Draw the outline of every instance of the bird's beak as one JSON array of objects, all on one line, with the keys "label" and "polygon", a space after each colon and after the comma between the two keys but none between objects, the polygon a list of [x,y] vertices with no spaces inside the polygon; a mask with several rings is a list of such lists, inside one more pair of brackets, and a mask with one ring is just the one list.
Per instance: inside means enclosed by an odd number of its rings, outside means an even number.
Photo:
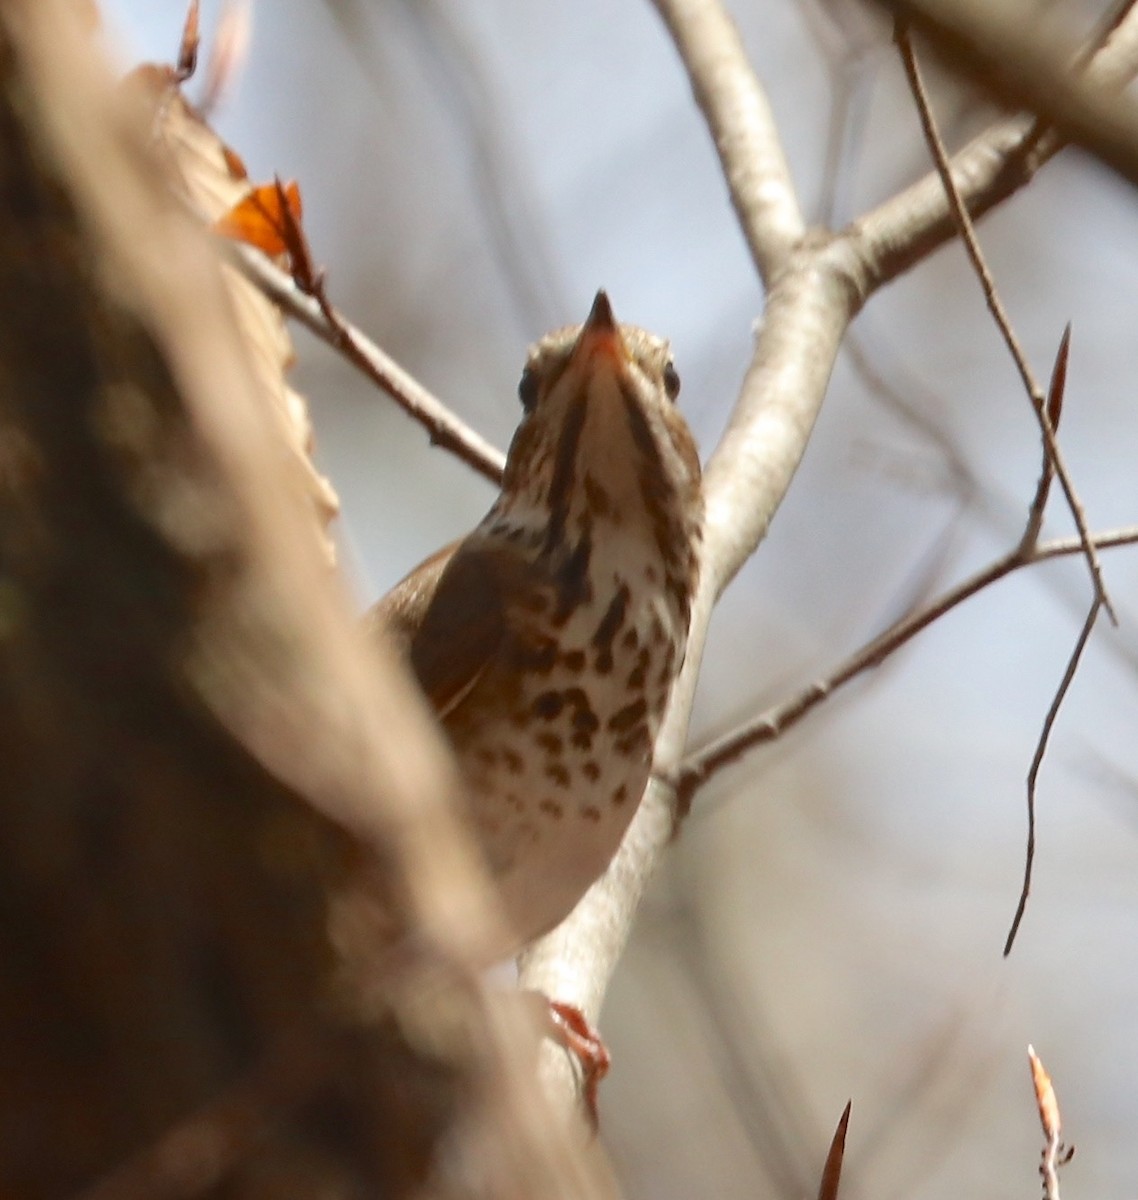
[{"label": "bird's beak", "polygon": [[597,292],[590,314],[581,329],[571,357],[575,360],[591,363],[598,359],[608,359],[613,366],[627,362],[628,353],[618,325],[615,320],[609,300],[604,290]]}]

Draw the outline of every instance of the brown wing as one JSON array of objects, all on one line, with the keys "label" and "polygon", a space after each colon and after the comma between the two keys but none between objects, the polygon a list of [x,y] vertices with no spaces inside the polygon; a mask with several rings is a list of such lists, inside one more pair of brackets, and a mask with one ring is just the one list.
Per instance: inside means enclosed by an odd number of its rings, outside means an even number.
[{"label": "brown wing", "polygon": [[489,547],[474,537],[434,555],[402,581],[369,614],[369,623],[386,629],[406,648],[414,673],[440,718],[445,718],[470,693],[487,666],[506,652],[509,644],[528,640],[520,627],[533,610],[524,601],[537,588],[532,569],[511,547]]},{"label": "brown wing", "polygon": [[365,628],[377,636],[385,635],[403,654],[409,654],[411,642],[437,589],[440,577],[462,541],[455,541],[442,548],[415,568],[369,609],[365,617]]}]

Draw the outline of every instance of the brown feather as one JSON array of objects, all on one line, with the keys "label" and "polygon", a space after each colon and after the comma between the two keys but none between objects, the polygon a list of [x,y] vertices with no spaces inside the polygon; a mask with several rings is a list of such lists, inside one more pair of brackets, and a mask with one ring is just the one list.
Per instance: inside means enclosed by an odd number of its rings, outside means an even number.
[{"label": "brown feather", "polygon": [[384,596],[368,610],[364,622],[366,630],[377,637],[386,636],[404,655],[409,653],[412,640],[422,623],[423,618],[438,586],[439,580],[449,561],[461,544],[461,539],[446,545],[411,571]]},{"label": "brown feather", "polygon": [[415,676],[441,721],[453,714],[491,664],[533,649],[533,636],[527,629],[533,622],[533,607],[525,601],[551,589],[542,586],[533,565],[510,547],[490,543],[476,534],[437,553],[418,567],[369,612],[370,628],[385,630],[407,655]]}]

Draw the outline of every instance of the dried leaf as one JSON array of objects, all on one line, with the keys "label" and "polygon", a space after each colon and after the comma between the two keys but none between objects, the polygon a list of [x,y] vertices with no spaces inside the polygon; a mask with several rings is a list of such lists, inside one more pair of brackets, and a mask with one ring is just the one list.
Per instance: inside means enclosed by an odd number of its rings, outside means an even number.
[{"label": "dried leaf", "polygon": [[290,242],[286,211],[298,226],[301,220],[302,207],[299,189],[295,181],[284,185],[268,184],[257,187],[214,224],[216,230],[223,235],[252,245],[271,257],[283,255],[289,250]]},{"label": "dried leaf", "polygon": [[182,80],[187,80],[192,77],[196,68],[197,59],[200,42],[200,5],[199,0],[191,0],[184,23],[176,70],[177,77]]},{"label": "dried leaf", "polygon": [[[148,101],[153,115],[155,141],[166,151],[177,180],[191,208],[216,225],[231,222],[244,229],[247,212],[250,236],[234,231],[229,233],[264,249],[263,241],[271,242],[269,253],[282,252],[281,238],[272,239],[266,229],[283,223],[282,194],[294,219],[300,219],[300,198],[295,183],[279,192],[275,183],[255,189],[248,180],[241,158],[224,143],[182,95],[172,70],[146,66],[132,73],[131,82]],[[301,470],[328,561],[335,562],[335,547],[327,528],[339,512],[339,500],[329,481],[315,468],[312,457],[314,439],[305,398],[288,385],[286,375],[294,360],[294,349],[280,310],[234,268],[224,264],[222,269],[239,328],[245,332],[251,362],[265,398],[266,408],[276,421]]]},{"label": "dried leaf", "polygon": [[1041,1061],[1029,1044],[1028,1051],[1034,1089],[1043,1132],[1049,1143],[1057,1143],[1061,1132],[1061,1120],[1057,1100],[1051,1080]]},{"label": "dried leaf", "polygon": [[243,180],[248,179],[248,171],[242,158],[229,146],[223,145],[222,149],[224,159],[231,175],[234,179]]}]

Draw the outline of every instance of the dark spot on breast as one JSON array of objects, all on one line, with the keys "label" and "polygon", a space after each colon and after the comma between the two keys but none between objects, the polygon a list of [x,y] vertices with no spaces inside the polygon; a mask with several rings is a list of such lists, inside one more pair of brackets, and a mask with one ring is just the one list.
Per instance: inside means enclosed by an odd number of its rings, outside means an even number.
[{"label": "dark spot on breast", "polygon": [[636,649],[639,641],[639,633],[634,625],[626,631],[621,640],[621,644],[624,648],[632,650]]},{"label": "dark spot on breast", "polygon": [[645,688],[650,657],[649,651],[645,647],[638,655],[636,665],[628,678],[628,687],[633,690],[639,690]]},{"label": "dark spot on breast", "polygon": [[565,706],[566,698],[563,693],[555,691],[547,691],[539,694],[532,703],[532,712],[536,717],[546,720],[552,720],[560,714]]},{"label": "dark spot on breast", "polygon": [[573,716],[572,723],[575,730],[579,732],[592,733],[598,729],[600,722],[595,713],[590,709],[578,709]]},{"label": "dark spot on breast", "polygon": [[598,823],[602,817],[599,808],[594,805],[585,805],[579,809],[581,817],[591,822]]},{"label": "dark spot on breast", "polygon": [[563,739],[558,734],[546,731],[543,731],[537,734],[536,743],[550,755],[560,755],[563,749]]},{"label": "dark spot on breast", "polygon": [[585,655],[583,651],[579,650],[574,650],[565,653],[562,657],[561,661],[566,668],[573,672],[578,672],[583,669],[585,662]]},{"label": "dark spot on breast", "polygon": [[613,657],[610,647],[598,652],[595,663],[595,670],[602,675],[606,675],[611,672],[613,665]]},{"label": "dark spot on breast", "polygon": [[546,798],[541,801],[538,806],[540,811],[556,820],[560,820],[563,815],[563,809],[561,805],[552,799]]},{"label": "dark spot on breast", "polygon": [[611,651],[612,643],[624,622],[630,597],[628,586],[622,584],[613,597],[592,638],[592,644],[599,649]]},{"label": "dark spot on breast", "polygon": [[523,769],[523,761],[521,757],[518,753],[507,747],[503,746],[501,749],[502,759],[508,771],[512,774],[516,775],[521,773]]},{"label": "dark spot on breast", "polygon": [[625,733],[643,720],[647,712],[647,702],[642,696],[635,701],[619,709],[607,722],[607,728],[618,733]]},{"label": "dark spot on breast", "polygon": [[576,748],[591,752],[593,740],[592,734],[585,731],[575,731],[571,738],[571,744]]},{"label": "dark spot on breast", "polygon": [[645,567],[644,576],[646,581],[651,584],[655,584],[658,579],[658,573],[654,565],[649,564]]},{"label": "dark spot on breast", "polygon": [[474,752],[474,757],[477,762],[483,765],[490,767],[496,765],[498,761],[498,751],[490,747],[484,746],[480,746]]},{"label": "dark spot on breast", "polygon": [[508,807],[512,808],[515,812],[523,812],[526,806],[522,797],[512,792],[505,793],[505,801]]},{"label": "dark spot on breast", "polygon": [[639,725],[624,737],[617,739],[614,743],[614,750],[619,754],[631,757],[639,751],[647,749],[651,743],[646,725]]},{"label": "dark spot on breast", "polygon": [[599,764],[594,760],[587,760],[582,767],[582,772],[586,779],[594,782],[599,779],[601,772]]},{"label": "dark spot on breast", "polygon": [[530,640],[510,639],[506,646],[504,656],[509,665],[521,671],[527,671],[536,674],[547,674],[556,664],[558,657],[557,643],[552,639],[536,639]]},{"label": "dark spot on breast", "polygon": [[619,806],[625,803],[628,797],[628,790],[626,784],[621,784],[615,790],[613,794],[612,801],[614,805]]},{"label": "dark spot on breast", "polygon": [[547,778],[551,779],[560,787],[566,788],[569,786],[570,778],[569,772],[561,763],[550,763],[545,768],[544,772]]}]

